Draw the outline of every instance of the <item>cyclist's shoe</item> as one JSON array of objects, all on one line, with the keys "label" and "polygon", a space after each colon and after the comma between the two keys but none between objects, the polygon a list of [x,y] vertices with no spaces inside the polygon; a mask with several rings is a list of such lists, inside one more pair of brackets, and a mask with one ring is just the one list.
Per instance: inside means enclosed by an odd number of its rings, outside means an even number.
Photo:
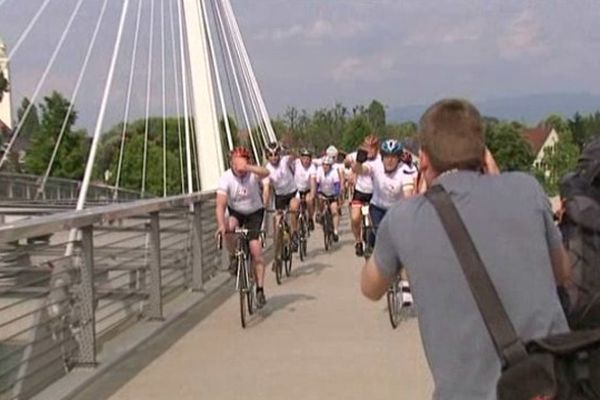
[{"label": "cyclist's shoe", "polygon": [[412,296],[410,287],[408,282],[403,280],[401,283],[402,307],[409,307],[413,305],[413,298]]},{"label": "cyclist's shoe", "polygon": [[237,274],[237,259],[234,255],[230,255],[229,258],[229,265],[228,269],[229,273],[233,276],[236,276]]},{"label": "cyclist's shoe", "polygon": [[364,254],[363,243],[361,242],[357,243],[355,243],[355,252],[356,256],[361,257],[363,257]]},{"label": "cyclist's shoe", "polygon": [[263,308],[266,303],[266,298],[264,292],[264,290],[257,290],[256,295],[257,308],[259,309]]},{"label": "cyclist's shoe", "polygon": [[322,214],[318,213],[315,216],[316,221],[318,224],[322,224],[323,222],[323,218]]},{"label": "cyclist's shoe", "polygon": [[339,240],[339,236],[337,232],[334,232],[332,236],[333,242],[338,242]]},{"label": "cyclist's shoe", "polygon": [[291,251],[293,252],[297,252],[298,250],[298,244],[299,242],[298,233],[294,233],[291,238]]},{"label": "cyclist's shoe", "polygon": [[313,219],[311,218],[309,218],[308,221],[308,230],[310,231],[314,231],[315,228]]}]

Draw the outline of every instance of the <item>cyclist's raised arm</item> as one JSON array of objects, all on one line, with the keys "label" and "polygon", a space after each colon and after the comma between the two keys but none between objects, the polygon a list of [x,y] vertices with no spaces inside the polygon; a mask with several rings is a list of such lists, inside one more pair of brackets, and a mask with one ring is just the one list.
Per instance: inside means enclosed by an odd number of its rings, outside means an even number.
[{"label": "cyclist's raised arm", "polygon": [[267,168],[259,165],[255,165],[249,164],[245,167],[247,171],[253,173],[259,177],[261,179],[263,179],[269,176],[269,172]]}]

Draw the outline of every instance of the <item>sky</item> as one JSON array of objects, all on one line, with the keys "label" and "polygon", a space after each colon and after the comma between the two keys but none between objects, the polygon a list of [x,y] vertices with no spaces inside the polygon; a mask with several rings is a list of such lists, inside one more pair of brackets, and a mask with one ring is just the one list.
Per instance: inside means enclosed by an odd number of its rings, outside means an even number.
[{"label": "sky", "polygon": [[[267,107],[272,115],[282,114],[289,105],[310,111],[340,102],[348,106],[367,103],[376,98],[390,107],[430,103],[442,97],[457,96],[480,100],[544,93],[600,93],[600,1],[596,0],[322,0],[231,0]],[[78,0],[52,0],[29,35],[11,59],[14,106],[24,96],[31,96]],[[85,0],[45,85],[37,100],[56,88],[70,97],[102,5],[102,0]],[[113,46],[121,2],[109,1],[103,26],[76,104],[80,115],[79,124],[90,128],[96,119]],[[150,0],[143,0],[143,12],[136,71],[132,91],[131,116],[145,113],[147,65],[153,65],[151,114],[162,113],[161,87],[157,72],[161,70],[160,49],[160,1],[156,0],[153,61],[148,63],[148,20]],[[123,119],[132,48],[137,2],[132,0],[123,41],[123,52],[115,73],[115,83],[107,116],[107,126]],[[44,0],[0,0],[0,35],[11,50]],[[168,38],[166,52],[167,98],[172,100],[175,88]],[[167,112],[175,112],[176,104],[168,100]],[[166,15],[173,2],[163,2]]]}]

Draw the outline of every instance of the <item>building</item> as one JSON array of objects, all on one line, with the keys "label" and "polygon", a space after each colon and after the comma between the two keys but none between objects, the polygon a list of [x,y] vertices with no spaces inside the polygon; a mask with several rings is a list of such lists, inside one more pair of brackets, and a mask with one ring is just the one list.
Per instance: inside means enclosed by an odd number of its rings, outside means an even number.
[{"label": "building", "polygon": [[[11,103],[11,98],[10,91],[2,93],[0,104],[0,129],[4,128],[4,129],[12,130]],[[5,44],[0,37],[0,71],[2,71],[4,77],[9,83],[10,88],[10,77],[8,61],[8,57]]]},{"label": "building", "polygon": [[559,138],[558,134],[555,129],[541,125],[535,128],[525,129],[523,132],[523,137],[530,145],[533,153],[535,157],[533,165],[536,166],[540,166],[546,150],[554,146],[558,142]]}]

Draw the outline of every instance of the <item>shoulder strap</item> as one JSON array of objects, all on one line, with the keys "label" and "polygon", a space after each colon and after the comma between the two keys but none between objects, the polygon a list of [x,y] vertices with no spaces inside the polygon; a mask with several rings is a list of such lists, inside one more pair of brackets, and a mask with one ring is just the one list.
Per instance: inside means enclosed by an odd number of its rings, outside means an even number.
[{"label": "shoulder strap", "polygon": [[504,367],[514,365],[527,355],[526,349],[521,341],[517,336],[514,328],[503,306],[477,250],[469,234],[459,213],[446,190],[440,185],[434,185],[425,193],[425,197],[433,204],[451,243],[487,328],[494,343],[497,352],[502,361]]}]

